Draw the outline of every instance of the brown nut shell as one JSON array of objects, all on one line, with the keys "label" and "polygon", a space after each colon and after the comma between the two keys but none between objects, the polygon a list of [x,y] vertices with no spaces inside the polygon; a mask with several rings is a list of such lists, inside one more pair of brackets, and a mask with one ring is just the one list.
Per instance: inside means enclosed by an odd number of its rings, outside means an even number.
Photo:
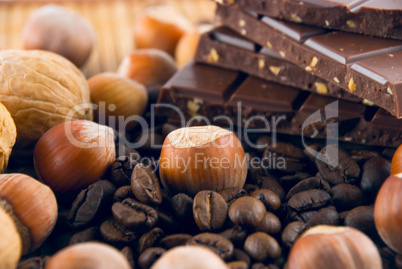
[{"label": "brown nut shell", "polygon": [[11,152],[16,140],[16,136],[17,136],[15,123],[6,107],[0,103],[0,124],[1,128],[0,137],[0,173],[4,172],[7,167],[9,159]]},{"label": "brown nut shell", "polygon": [[0,50],[0,101],[9,111],[14,120],[18,132],[16,147],[21,148],[28,147],[32,147],[37,140],[48,130],[58,124],[68,120],[86,119],[91,120],[93,117],[92,107],[90,104],[90,95],[86,79],[79,69],[74,66],[71,62],[56,54],[50,52],[31,50],[33,51],[13,50]]},{"label": "brown nut shell", "polygon": [[21,236],[22,242],[22,255],[39,247],[52,231],[56,223],[58,213],[57,210],[57,202],[55,197],[50,188],[33,178],[23,174],[2,174],[0,177],[0,206],[8,212],[12,217]]}]

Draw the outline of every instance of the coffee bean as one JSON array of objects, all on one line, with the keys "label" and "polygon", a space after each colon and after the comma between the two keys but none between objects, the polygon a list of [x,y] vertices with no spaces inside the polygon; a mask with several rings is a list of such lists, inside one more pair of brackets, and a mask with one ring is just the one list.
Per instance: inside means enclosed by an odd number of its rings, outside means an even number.
[{"label": "coffee bean", "polygon": [[239,249],[235,248],[233,254],[233,255],[231,259],[233,261],[244,261],[247,265],[248,267],[250,264],[250,257],[243,251]]},{"label": "coffee bean", "polygon": [[312,189],[297,193],[289,200],[287,204],[289,208],[298,212],[316,210],[323,207],[328,206],[331,202],[331,197],[329,193],[323,190]]},{"label": "coffee bean", "polygon": [[303,150],[296,146],[289,143],[275,141],[277,142],[269,144],[265,151],[269,151],[277,153],[279,155],[289,157],[296,159],[301,159],[305,157]]},{"label": "coffee bean", "polygon": [[188,234],[171,234],[173,235],[169,235],[161,239],[160,243],[163,248],[168,249],[174,248],[174,247],[186,245],[189,239],[190,240],[192,237],[192,235]]},{"label": "coffee bean", "polygon": [[152,264],[154,264],[156,260],[158,260],[162,255],[166,253],[166,250],[162,248],[158,247],[152,247],[154,248],[149,248],[145,250],[145,251],[141,253],[138,259],[138,265],[143,269],[147,269],[151,268]]},{"label": "coffee bean", "polygon": [[142,164],[135,165],[135,167],[131,176],[131,185],[133,193],[137,200],[143,203],[148,204],[157,204],[157,205],[162,203],[162,195],[159,183],[157,178],[153,171],[146,167]]},{"label": "coffee bean", "polygon": [[44,269],[49,258],[50,257],[47,256],[43,257],[32,257],[25,260],[20,261],[18,265],[17,264],[17,269]]},{"label": "coffee bean", "polygon": [[249,194],[254,191],[260,189],[257,185],[253,184],[245,184],[243,187],[243,189],[247,192],[245,193]]},{"label": "coffee bean", "polygon": [[141,203],[130,198],[126,198],[122,203],[118,202],[114,203],[112,207],[112,211],[113,215],[117,222],[118,222],[125,227],[129,229],[139,229],[150,228],[154,227],[158,219],[158,215],[154,208]]},{"label": "coffee bean", "polygon": [[193,200],[191,197],[184,193],[180,193],[173,196],[173,197],[171,201],[172,209],[175,214],[180,221],[187,221],[193,218]]},{"label": "coffee bean", "polygon": [[295,221],[288,224],[284,229],[281,237],[282,241],[287,247],[291,248],[293,244],[296,240],[306,229],[306,224],[303,222],[299,221]]},{"label": "coffee bean", "polygon": [[130,185],[126,186],[123,186],[117,189],[114,194],[113,199],[113,203],[116,202],[121,202],[127,198],[135,198]]},{"label": "coffee bean", "polygon": [[320,174],[330,183],[335,185],[342,183],[352,183],[356,182],[360,174],[360,168],[354,160],[344,151],[340,149],[334,145],[328,145],[319,152],[324,156],[323,160],[316,159],[316,165],[319,170]]},{"label": "coffee bean", "polygon": [[385,159],[380,157],[376,157],[369,160],[364,164],[362,170],[363,170],[360,185],[360,187],[365,194],[372,197],[371,201],[374,201],[375,197],[384,181],[385,181],[390,174],[391,162]]},{"label": "coffee bean", "polygon": [[261,190],[257,190],[251,193],[250,196],[255,198],[261,201],[265,206],[267,210],[271,210],[275,211],[279,209],[281,205],[281,201],[278,195],[276,195],[273,191],[266,189],[259,189]]},{"label": "coffee bean", "polygon": [[108,207],[112,200],[113,195],[115,191],[115,186],[111,182],[104,180],[100,180],[90,185],[85,189],[81,191],[73,203],[71,210],[69,214],[68,219],[69,226],[75,228],[84,226],[90,224],[100,213],[104,212],[104,208]]},{"label": "coffee bean", "polygon": [[249,267],[247,263],[243,261],[234,261],[227,263],[227,266],[231,269],[248,269]]},{"label": "coffee bean", "polygon": [[110,176],[111,181],[118,187],[124,186],[126,185],[130,185],[130,181],[132,172],[137,163],[137,159],[136,161],[135,158],[128,156],[120,156],[111,164],[110,169],[111,173]]},{"label": "coffee bean", "polygon": [[121,250],[121,252],[125,258],[126,258],[129,263],[131,268],[134,269],[135,267],[134,254],[131,248],[127,246],[125,247]]},{"label": "coffee bean", "polygon": [[243,246],[244,240],[246,239],[247,235],[247,231],[243,228],[242,227],[237,225],[224,231],[220,233],[220,235],[231,241],[235,246]]},{"label": "coffee bean", "polygon": [[330,193],[332,197],[332,201],[333,203],[339,211],[348,210],[353,208],[361,204],[362,199],[363,195],[362,191],[357,186],[349,184],[342,183],[334,186],[331,188]]},{"label": "coffee bean", "polygon": [[286,156],[282,156],[277,154],[277,153],[269,151],[267,148],[264,152],[263,159],[263,167],[267,167],[269,172],[269,170],[278,170],[283,171],[289,173],[293,173],[302,170],[305,166],[305,162],[298,159]]},{"label": "coffee bean", "polygon": [[257,231],[264,232],[268,234],[275,234],[280,232],[281,228],[281,222],[277,216],[270,212],[266,212],[265,216],[263,220],[256,228]]},{"label": "coffee bean", "polygon": [[272,269],[268,266],[267,266],[262,263],[254,263],[251,267],[251,269]]},{"label": "coffee bean", "polygon": [[308,149],[306,146],[305,149],[303,151],[306,156],[312,161],[314,162],[318,153],[322,148],[323,147],[319,144],[310,144],[312,145],[308,145]]},{"label": "coffee bean", "polygon": [[264,220],[266,210],[264,204],[259,200],[253,197],[247,196],[238,199],[232,203],[229,209],[229,217],[232,222],[238,225],[252,226],[254,227],[260,224]]},{"label": "coffee bean", "polygon": [[263,153],[266,148],[270,145],[272,141],[271,137],[267,136],[260,136],[256,141],[255,145],[258,152]]},{"label": "coffee bean", "polygon": [[166,213],[164,209],[164,211],[158,209],[156,210],[158,218],[157,221],[157,226],[161,228],[165,231],[170,231],[177,230],[178,228],[182,229],[184,227],[178,227],[177,221],[172,217],[170,213]]},{"label": "coffee bean", "polygon": [[150,231],[142,235],[139,240],[138,245],[138,252],[141,253],[146,249],[152,247],[156,246],[164,235],[164,234],[163,230],[157,227],[155,228],[154,228]]},{"label": "coffee bean", "polygon": [[104,239],[108,242],[112,244],[129,244],[134,242],[137,238],[137,234],[134,232],[129,230],[121,225],[120,225],[115,221],[106,221],[101,224],[100,229],[101,234]]},{"label": "coffee bean", "polygon": [[279,179],[279,181],[282,187],[287,191],[291,188],[296,184],[302,180],[307,178],[311,177],[311,175],[307,173],[301,172],[296,172],[295,174],[284,176]]},{"label": "coffee bean", "polygon": [[321,189],[327,191],[331,188],[330,187],[329,183],[325,180],[317,177],[311,177],[306,179],[305,179],[296,184],[293,188],[290,189],[286,196],[286,200],[288,200],[297,193],[307,190],[312,189]]},{"label": "coffee bean", "polygon": [[323,208],[319,210],[316,214],[309,219],[306,223],[307,227],[313,227],[319,225],[331,225],[335,226],[338,225],[339,221],[339,215],[335,208],[332,206],[324,208]]},{"label": "coffee bean", "polygon": [[281,185],[279,184],[275,178],[271,177],[262,177],[261,180],[261,189],[268,189],[276,193],[281,200],[282,201],[283,201],[285,196],[285,192]]},{"label": "coffee bean", "polygon": [[281,249],[276,239],[269,235],[265,233],[261,232],[257,232],[248,236],[244,244],[244,249],[247,254],[254,259],[258,261],[264,261],[268,259],[275,259],[281,256]]},{"label": "coffee bean", "polygon": [[218,255],[224,260],[229,260],[232,256],[234,252],[234,247],[231,241],[230,241],[224,237],[218,234],[210,233],[202,233],[197,235],[196,235],[191,239],[187,242],[187,245],[198,245],[205,246],[209,248]]},{"label": "coffee bean", "polygon": [[357,229],[361,231],[371,237],[377,236],[377,232],[374,221],[374,210],[372,206],[359,206],[349,211],[344,220],[344,225],[352,227]]},{"label": "coffee bean", "polygon": [[231,187],[232,188],[225,189],[218,192],[222,197],[229,205],[235,200],[246,195],[247,195],[247,193],[243,188]]},{"label": "coffee bean", "polygon": [[226,202],[219,193],[212,191],[201,191],[197,193],[194,199],[193,206],[193,211],[194,219],[197,225],[201,231],[210,231],[220,229],[223,225],[226,219],[228,210]]},{"label": "coffee bean", "polygon": [[369,150],[354,150],[350,151],[350,157],[355,160],[358,164],[362,164],[368,160],[372,158],[380,157],[380,155],[378,152]]},{"label": "coffee bean", "polygon": [[91,227],[85,230],[75,233],[71,238],[69,242],[70,245],[86,242],[95,241],[100,241],[103,239],[102,238],[99,227],[95,226],[96,227]]},{"label": "coffee bean", "polygon": [[319,212],[315,210],[312,211],[300,212],[294,211],[290,211],[288,215],[289,219],[293,221],[298,221],[307,222],[314,216]]}]

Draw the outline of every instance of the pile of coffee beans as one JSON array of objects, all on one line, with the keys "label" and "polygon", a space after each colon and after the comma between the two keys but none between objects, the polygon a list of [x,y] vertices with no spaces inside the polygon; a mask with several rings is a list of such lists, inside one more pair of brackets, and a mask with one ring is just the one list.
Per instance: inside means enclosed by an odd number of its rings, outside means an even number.
[{"label": "pile of coffee beans", "polygon": [[[390,172],[390,155],[381,149],[346,147],[339,150],[336,165],[330,165],[332,160],[324,160],[325,152],[333,150],[334,145],[309,144],[310,152],[292,143],[278,141],[274,146],[269,145],[257,150],[245,146],[249,159],[249,170],[244,188],[230,188],[219,192],[204,190],[192,197],[184,193],[170,193],[161,185],[156,167],[152,164],[140,162],[139,153],[119,156],[111,166],[108,177],[98,181],[76,194],[59,196],[59,220],[53,233],[41,248],[21,260],[18,268],[43,269],[48,256],[69,245],[90,241],[105,242],[118,248],[127,258],[133,268],[148,268],[169,249],[184,245],[200,245],[208,247],[218,255],[233,269],[283,268],[286,264],[287,256],[295,240],[308,228],[322,224],[351,226],[367,234],[377,246],[382,257],[384,268],[395,268],[395,261],[402,260],[382,242],[375,228],[373,214],[373,204],[379,188]],[[271,141],[269,137],[261,136],[254,141],[258,145],[263,145],[265,141]],[[263,160],[259,165],[253,165],[252,160]],[[170,125],[158,130],[171,129]],[[127,153],[133,153],[134,149],[127,149]],[[272,166],[273,161],[282,165]],[[163,137],[162,132],[155,134]],[[263,165],[264,161],[272,165]]]}]

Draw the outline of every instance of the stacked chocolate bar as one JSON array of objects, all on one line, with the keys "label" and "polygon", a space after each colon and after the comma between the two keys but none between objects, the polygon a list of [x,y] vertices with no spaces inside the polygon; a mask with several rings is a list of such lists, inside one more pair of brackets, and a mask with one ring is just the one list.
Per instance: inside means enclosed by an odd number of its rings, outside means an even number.
[{"label": "stacked chocolate bar", "polygon": [[[218,5],[216,16],[220,26],[202,35],[195,60],[178,73],[165,85],[159,98],[159,103],[169,103],[178,107],[185,117],[205,117],[213,124],[229,124],[250,128],[269,129],[280,133],[301,135],[313,138],[333,138],[342,141],[376,146],[397,147],[402,141],[402,4],[392,0],[346,0],[342,1],[322,0],[295,1],[291,0],[230,0],[228,5]],[[172,118],[178,117],[180,113],[170,107],[162,107],[158,112]]]}]

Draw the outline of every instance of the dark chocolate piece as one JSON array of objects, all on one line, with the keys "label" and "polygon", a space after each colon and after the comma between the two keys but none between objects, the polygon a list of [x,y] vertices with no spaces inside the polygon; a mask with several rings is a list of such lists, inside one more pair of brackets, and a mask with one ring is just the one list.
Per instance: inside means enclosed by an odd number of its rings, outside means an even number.
[{"label": "dark chocolate piece", "polygon": [[402,40],[402,4],[397,0],[298,0],[236,0],[235,3],[243,8],[249,9],[256,13],[293,22],[307,24],[327,28],[368,35]]},{"label": "dark chocolate piece", "polygon": [[[191,63],[173,76],[163,88],[159,97],[158,104],[173,104],[178,110],[164,106],[157,107],[157,114],[172,118],[180,118],[179,110],[183,113],[184,119],[195,118],[200,120],[204,117],[209,120],[209,124],[234,125],[250,128],[260,128],[266,131],[305,136],[310,138],[335,139],[348,142],[378,146],[397,147],[402,143],[402,120],[398,120],[382,109],[344,100],[339,100],[326,96],[313,94],[309,92],[263,80],[243,73],[201,64]],[[331,128],[332,124],[337,124],[337,128]]]},{"label": "dark chocolate piece", "polygon": [[329,83],[325,80],[309,73],[296,65],[285,60],[278,54],[266,48],[262,48],[251,41],[231,30],[225,27],[220,27],[202,35],[200,39],[199,45],[195,59],[197,62],[204,63],[232,70],[244,72],[251,75],[288,86],[296,87],[300,89],[347,100],[359,102],[364,100],[345,91],[333,83]]},{"label": "dark chocolate piece", "polygon": [[[277,53],[283,58],[297,65],[307,71],[326,80],[334,83],[352,94],[365,99],[367,104],[372,103],[383,108],[398,118],[402,118],[402,98],[401,93],[402,81],[399,76],[402,72],[402,66],[399,60],[399,53],[402,53],[402,41],[372,37],[340,32],[319,32],[315,27],[304,27],[303,25],[280,21],[267,17],[258,18],[236,6],[229,7],[218,7],[217,18],[225,25],[260,45],[265,46]],[[373,64],[386,57],[386,64]],[[297,35],[293,32],[300,33]]]}]

